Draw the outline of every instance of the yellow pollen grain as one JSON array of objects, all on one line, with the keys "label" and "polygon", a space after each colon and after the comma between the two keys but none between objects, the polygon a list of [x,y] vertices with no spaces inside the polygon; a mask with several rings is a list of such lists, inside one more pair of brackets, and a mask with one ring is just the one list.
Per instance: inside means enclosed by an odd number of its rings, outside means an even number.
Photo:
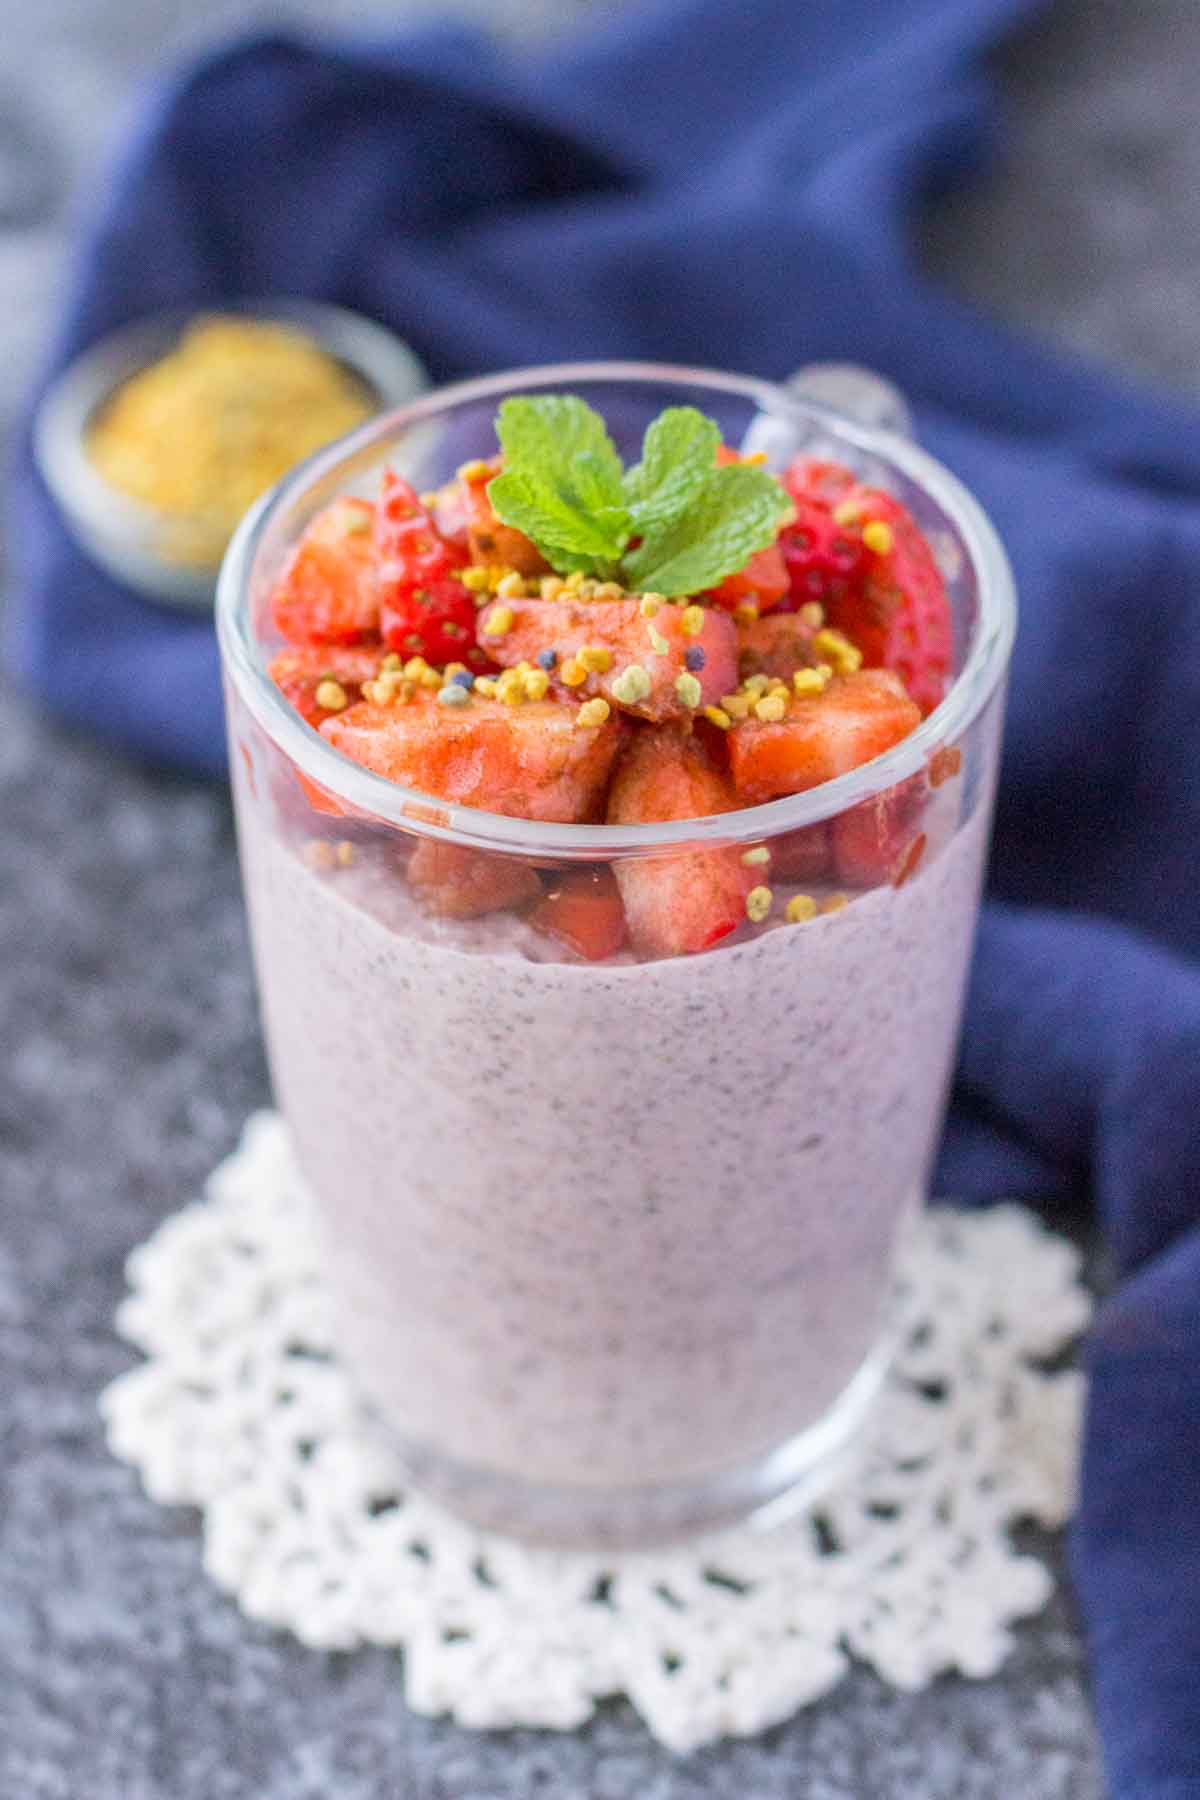
[{"label": "yellow pollen grain", "polygon": [[862,652],[845,635],[838,631],[826,628],[816,632],[813,641],[813,648],[816,654],[826,659],[839,674],[855,673],[862,665]]},{"label": "yellow pollen grain", "polygon": [[467,666],[461,662],[455,661],[451,661],[445,665],[443,672],[443,677],[444,681],[450,681],[454,675],[467,672]]},{"label": "yellow pollen grain", "polygon": [[582,571],[577,570],[570,573],[565,580],[565,587],[573,592],[578,592],[584,585],[585,577]]},{"label": "yellow pollen grain", "polygon": [[475,682],[473,692],[484,698],[491,699],[496,697],[496,684],[494,680],[488,677],[478,677]]},{"label": "yellow pollen grain", "polygon": [[752,888],[746,897],[746,915],[754,923],[762,922],[770,912],[773,899],[772,889],[764,885],[759,885]]},{"label": "yellow pollen grain", "polygon": [[759,609],[757,603],[749,601],[744,601],[737,604],[734,609],[733,615],[736,622],[743,625],[751,625],[759,619]]},{"label": "yellow pollen grain", "polygon": [[787,903],[785,913],[787,921],[794,924],[808,921],[817,915],[818,908],[815,899],[809,894],[800,893],[792,897]]},{"label": "yellow pollen grain", "polygon": [[576,654],[576,659],[588,673],[606,673],[611,669],[613,660],[611,651],[604,645],[588,645],[580,648]]},{"label": "yellow pollen grain", "polygon": [[730,729],[732,722],[730,715],[720,707],[709,705],[704,708],[704,716],[712,724],[722,730]]},{"label": "yellow pollen grain", "polygon": [[741,460],[745,466],[765,466],[768,460],[766,451],[757,451],[743,456]]},{"label": "yellow pollen grain", "polygon": [[863,543],[872,553],[881,557],[889,554],[894,547],[894,535],[890,526],[884,520],[872,520],[863,526],[862,535]]},{"label": "yellow pollen grain", "polygon": [[662,601],[659,595],[651,593],[642,595],[640,602],[640,613],[645,618],[650,619],[656,616],[661,609]]},{"label": "yellow pollen grain", "polygon": [[619,601],[623,599],[625,591],[618,582],[609,581],[597,584],[595,588],[593,597],[597,602]]},{"label": "yellow pollen grain", "polygon": [[751,697],[740,693],[735,693],[721,696],[721,706],[733,719],[741,721],[749,717],[751,706]]},{"label": "yellow pollen grain", "polygon": [[803,604],[799,609],[797,615],[801,623],[815,630],[820,629],[825,620],[824,608],[819,602],[811,601]]},{"label": "yellow pollen grain", "polygon": [[321,709],[329,711],[340,711],[346,707],[348,698],[345,690],[339,681],[333,678],[326,678],[319,683],[315,692],[316,703]]},{"label": "yellow pollen grain", "polygon": [[414,656],[405,663],[403,673],[409,680],[421,680],[430,666],[422,656]]},{"label": "yellow pollen grain", "polygon": [[587,680],[588,671],[578,657],[571,657],[562,664],[559,671],[560,678],[569,687],[579,687]]},{"label": "yellow pollen grain", "polygon": [[757,696],[765,693],[769,686],[771,680],[767,674],[760,672],[748,677],[743,685],[750,694]]},{"label": "yellow pollen grain", "polygon": [[499,583],[496,590],[498,596],[503,599],[523,598],[525,594],[525,584],[523,576],[519,572],[511,571],[504,576]]},{"label": "yellow pollen grain", "polygon": [[828,896],[821,904],[820,911],[824,914],[833,914],[839,912],[847,907],[849,903],[849,896],[843,892],[838,892]]},{"label": "yellow pollen grain", "polygon": [[705,609],[697,605],[690,605],[683,610],[680,622],[681,630],[685,636],[697,637],[703,632],[705,621]]},{"label": "yellow pollen grain", "polygon": [[507,606],[493,607],[484,623],[484,631],[487,636],[502,636],[511,631],[514,621],[514,615],[512,609]]},{"label": "yellow pollen grain", "polygon": [[545,698],[549,687],[549,676],[546,671],[538,669],[529,672],[523,678],[523,682],[526,698],[532,701],[539,701]]},{"label": "yellow pollen grain", "polygon": [[829,678],[815,668],[802,668],[794,672],[792,679],[793,690],[799,696],[814,696],[823,693]]},{"label": "yellow pollen grain", "polygon": [[428,667],[420,678],[420,686],[434,690],[439,689],[442,685],[442,678],[438,670]]},{"label": "yellow pollen grain", "polygon": [[855,500],[844,500],[833,509],[832,516],[835,523],[843,528],[855,524],[860,516],[861,507],[859,502]]},{"label": "yellow pollen grain", "polygon": [[751,848],[742,853],[741,860],[745,866],[756,866],[765,864],[769,862],[771,853],[768,847],[764,845],[759,845]]},{"label": "yellow pollen grain", "polygon": [[694,674],[684,671],[679,674],[675,681],[675,692],[684,705],[693,710],[699,707],[702,697],[701,684]]},{"label": "yellow pollen grain", "polygon": [[542,599],[548,601],[557,601],[565,590],[566,585],[561,576],[554,575],[541,577],[539,592]]},{"label": "yellow pollen grain", "polygon": [[578,726],[590,728],[604,724],[610,716],[610,707],[605,699],[598,697],[583,704],[579,709],[576,722]]},{"label": "yellow pollen grain", "polygon": [[780,722],[786,716],[787,702],[783,696],[776,694],[765,696],[757,702],[754,709],[756,717],[763,722]]},{"label": "yellow pollen grain", "polygon": [[612,684],[612,695],[621,704],[634,705],[644,699],[650,694],[653,685],[650,676],[641,665],[633,664],[627,666]]},{"label": "yellow pollen grain", "polygon": [[490,480],[494,473],[492,466],[486,461],[482,459],[472,459],[459,466],[457,470],[457,475],[459,479],[470,484],[482,482]]},{"label": "yellow pollen grain", "polygon": [[385,672],[398,671],[402,669],[403,663],[399,655],[395,652],[389,652],[384,657],[381,664],[381,670]]}]

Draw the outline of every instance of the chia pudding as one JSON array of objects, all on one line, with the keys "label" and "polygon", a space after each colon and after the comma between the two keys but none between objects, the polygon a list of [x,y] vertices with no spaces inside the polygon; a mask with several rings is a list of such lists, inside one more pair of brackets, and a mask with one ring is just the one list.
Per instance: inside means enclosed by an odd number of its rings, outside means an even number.
[{"label": "chia pudding", "polygon": [[273,1080],[305,1174],[321,1204],[342,1351],[409,1449],[517,1481],[604,1491],[705,1480],[751,1462],[819,1420],[848,1385],[881,1333],[897,1236],[927,1177],[955,1039],[987,833],[982,805],[912,882],[863,894],[842,910],[689,958],[610,966],[546,959],[546,943],[510,914],[450,925],[425,918],[387,862],[367,847],[348,868],[314,869],[288,840],[262,828],[243,830],[242,853]]},{"label": "chia pudding", "polygon": [[[274,560],[262,549],[291,503],[286,489],[231,550],[219,600],[242,861],[273,1082],[316,1213],[341,1354],[420,1485],[478,1523],[550,1541],[637,1542],[710,1525],[812,1490],[869,1407],[887,1364],[889,1299],[900,1237],[925,1188],[943,1112],[985,859],[1007,653],[1004,558],[966,496],[914,449],[895,462],[798,454],[781,470],[730,446],[785,397],[760,385],[715,378],[716,418],[687,403],[660,410],[664,382],[572,372],[613,401],[607,416],[535,375],[419,402],[394,448],[371,496],[300,475]],[[984,642],[965,517],[1001,591],[1001,626]],[[496,450],[446,472],[447,444]],[[946,497],[940,513],[903,458]]]}]

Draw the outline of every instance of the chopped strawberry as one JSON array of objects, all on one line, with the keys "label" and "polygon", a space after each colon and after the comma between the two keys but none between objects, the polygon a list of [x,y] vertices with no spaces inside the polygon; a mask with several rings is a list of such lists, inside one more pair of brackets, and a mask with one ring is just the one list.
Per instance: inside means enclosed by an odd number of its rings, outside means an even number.
[{"label": "chopped strawberry", "polygon": [[752,718],[738,724],[727,734],[732,774],[738,797],[746,805],[813,788],[875,758],[906,736],[920,722],[920,710],[907,695],[899,677],[887,670],[863,670],[831,680],[822,694],[791,698],[785,718],[775,723]]},{"label": "chopped strawberry", "polygon": [[409,484],[389,469],[384,472],[374,527],[380,601],[380,626],[386,647],[406,656],[421,655],[436,666],[459,660],[478,671],[490,665],[475,644],[476,610],[474,600],[457,576],[466,552],[440,536],[432,515]]},{"label": "chopped strawberry", "polygon": [[819,660],[812,652],[813,627],[805,622],[795,613],[778,613],[737,626],[738,671],[743,680],[757,672],[788,680],[797,669],[812,665]]},{"label": "chopped strawberry", "polygon": [[[734,848],[620,860],[615,868],[631,942],[644,955],[669,956],[705,950],[736,929],[745,917],[745,901],[755,877]],[[617,768],[609,798],[608,822],[623,824],[700,818],[731,810],[737,804],[726,779],[719,773],[698,741],[672,726],[639,728]]]},{"label": "chopped strawberry", "polygon": [[781,541],[792,579],[793,603],[812,598],[824,604],[829,624],[849,637],[861,649],[866,666],[891,668],[901,675],[912,697],[926,714],[941,700],[953,671],[953,625],[945,584],[929,544],[907,508],[889,492],[859,483],[848,468],[798,459],[783,478],[797,506],[799,518],[782,533]]},{"label": "chopped strawberry", "polygon": [[821,879],[829,872],[831,861],[831,834],[828,822],[824,821],[782,835],[772,840],[770,868],[772,878],[805,885]]},{"label": "chopped strawberry", "polygon": [[[305,646],[278,652],[270,664],[267,672],[297,712],[314,728],[346,704],[361,699],[361,685],[378,675],[382,652],[379,648]],[[346,698],[333,706],[322,706],[317,699],[318,690],[327,680],[336,683]]]},{"label": "chopped strawberry", "polygon": [[488,482],[501,470],[501,458],[495,457],[488,463],[471,464],[472,478],[461,477],[467,519],[470,559],[477,564],[503,566],[527,575],[549,572],[549,565],[529,538],[516,528],[503,524],[494,512],[487,491]]},{"label": "chopped strawberry", "polygon": [[[675,688],[680,674],[693,673],[699,685],[700,708],[737,686],[736,635],[732,618],[717,609],[696,608],[699,633],[690,636],[684,628],[684,607],[664,604],[651,619],[642,614],[638,598],[618,601],[514,600],[503,603],[513,622],[500,636],[487,632],[492,609],[482,609],[479,627],[480,642],[491,656],[509,667],[525,660],[546,667],[557,682],[578,651],[591,646],[610,653],[609,669],[592,672],[572,690],[582,696],[599,695],[636,716],[658,723],[691,715],[695,711]],[[633,666],[644,672],[649,684],[646,691],[621,679]]]},{"label": "chopped strawberry", "polygon": [[272,621],[281,635],[293,644],[354,645],[375,632],[380,621],[372,533],[373,508],[368,501],[342,497],[316,516],[291,554],[270,599]]},{"label": "chopped strawberry", "polygon": [[725,578],[709,597],[715,604],[730,610],[745,602],[755,602],[763,614],[779,603],[790,591],[791,579],[781,546],[776,542],[755,553],[742,570]]},{"label": "chopped strawberry", "polygon": [[832,822],[832,844],[834,865],[839,878],[851,886],[871,887],[899,880],[920,834],[920,823],[927,792],[924,774],[918,774],[840,814]]},{"label": "chopped strawberry", "polygon": [[529,923],[539,931],[556,938],[585,960],[601,961],[617,953],[625,944],[626,930],[622,900],[612,870],[605,865],[555,875],[539,903],[529,915]]},{"label": "chopped strawberry", "polygon": [[490,852],[486,852],[425,838],[418,843],[407,864],[406,877],[425,910],[438,918],[469,918],[530,905],[542,892],[536,871],[527,864]]},{"label": "chopped strawberry", "polygon": [[346,756],[390,779],[437,797],[507,815],[554,822],[585,822],[603,815],[603,798],[612,764],[622,740],[622,723],[615,715],[599,726],[578,727],[575,707],[549,700],[512,706],[473,696],[468,704],[448,708],[424,689],[408,704],[379,705],[363,702],[326,720],[321,729],[328,741]]},{"label": "chopped strawberry", "polygon": [[861,539],[854,531],[843,528],[833,518],[831,504],[809,490],[807,470],[823,470],[830,465],[793,464],[783,479],[798,511],[795,521],[781,532],[780,545],[790,582],[790,603],[794,608],[813,600],[827,606],[843,594],[856,592],[862,581],[865,554]]}]

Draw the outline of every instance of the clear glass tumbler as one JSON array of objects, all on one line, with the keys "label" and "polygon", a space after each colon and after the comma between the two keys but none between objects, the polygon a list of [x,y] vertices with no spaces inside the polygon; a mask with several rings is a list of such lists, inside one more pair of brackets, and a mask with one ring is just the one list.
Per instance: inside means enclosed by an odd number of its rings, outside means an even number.
[{"label": "clear glass tumbler", "polygon": [[[959,483],[911,441],[853,424],[760,380],[664,366],[596,363],[523,371],[450,387],[371,423],[301,466],[245,520],[225,560],[218,600],[241,853],[273,1083],[320,1221],[342,1355],[395,1439],[413,1481],[474,1522],[547,1542],[636,1543],[710,1526],[812,1490],[873,1402],[888,1362],[889,1297],[902,1230],[922,1196],[943,1116],[985,858],[1015,604],[1008,565],[991,525]],[[953,602],[957,676],[944,702],[891,752],[818,789],[732,814],[657,825],[549,825],[464,807],[404,789],[343,758],[287,705],[270,680],[269,588],[289,550],[316,512],[341,492],[366,494],[389,462],[422,490],[445,482],[464,459],[492,453],[498,401],[537,389],[578,392],[603,413],[626,460],[634,460],[645,424],[667,404],[694,404],[718,419],[729,444],[762,443],[777,464],[798,452],[836,457],[902,499],[934,543]],[[684,883],[697,858],[740,858],[759,846],[769,850],[770,912],[701,954],[644,961],[626,951],[589,963],[531,929],[519,900],[612,869],[628,886],[645,860],[675,861]],[[873,885],[833,887],[828,846],[886,811],[907,821],[904,857]],[[511,881],[515,909],[472,918],[429,874],[464,861]]]}]

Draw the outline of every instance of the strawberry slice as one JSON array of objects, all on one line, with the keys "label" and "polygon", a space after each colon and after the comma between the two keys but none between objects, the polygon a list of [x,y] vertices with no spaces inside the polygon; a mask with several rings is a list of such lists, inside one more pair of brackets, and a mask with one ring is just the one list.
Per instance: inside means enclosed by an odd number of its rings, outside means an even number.
[{"label": "strawberry slice", "polygon": [[811,826],[800,828],[773,839],[770,845],[771,851],[770,870],[772,879],[784,880],[804,886],[824,878],[830,871],[832,853],[830,825],[826,820]]},{"label": "strawberry slice", "polygon": [[325,720],[321,734],[346,756],[392,780],[437,797],[507,815],[545,821],[584,822],[603,816],[603,794],[624,730],[616,715],[597,726],[577,727],[575,707],[550,700],[511,706],[473,696],[465,706],[446,707],[425,689],[408,704],[379,705],[365,701]]},{"label": "strawberry slice", "polygon": [[[664,604],[651,619],[642,614],[638,598],[617,601],[513,600],[503,604],[512,621],[500,636],[488,632],[494,609],[484,608],[480,616],[479,637],[488,654],[507,667],[525,661],[542,664],[559,683],[564,669],[585,646],[608,651],[611,661],[608,670],[593,672],[572,690],[583,697],[598,695],[636,716],[658,723],[691,716],[695,711],[676,690],[679,675],[693,672],[699,685],[699,708],[711,703],[737,685],[736,632],[732,618],[717,609],[696,608],[700,631],[692,636],[684,628],[685,607]],[[632,666],[643,671],[650,685],[644,693],[620,680]]]},{"label": "strawberry slice", "polygon": [[314,728],[340,709],[341,705],[321,706],[316,694],[325,682],[332,681],[340,687],[346,698],[341,704],[353,703],[361,699],[361,685],[378,675],[382,654],[379,648],[304,646],[281,651],[270,662],[268,674],[298,713]]},{"label": "strawberry slice", "polygon": [[[734,848],[622,860],[614,867],[631,942],[642,955],[664,957],[703,951],[727,936],[744,920],[746,899],[755,877]],[[608,822],[625,824],[699,818],[730,810],[737,804],[726,779],[716,769],[698,740],[671,726],[639,728],[617,768],[609,798]]]},{"label": "strawberry slice", "polygon": [[817,599],[825,608],[829,625],[843,632],[858,646],[868,667],[889,667],[901,675],[912,697],[926,714],[942,699],[953,672],[953,627],[949,599],[931,547],[907,508],[889,492],[861,484],[850,470],[835,464],[797,459],[782,478],[797,507],[798,519],[784,530],[780,539],[791,577],[793,604]]},{"label": "strawberry slice", "polygon": [[920,710],[908,696],[898,676],[887,670],[863,670],[830,680],[822,694],[791,698],[783,720],[767,722],[753,717],[736,725],[727,735],[733,782],[742,804],[754,804],[814,787],[875,758],[906,736],[920,722]]},{"label": "strawberry slice", "polygon": [[557,874],[529,916],[529,924],[537,930],[558,940],[585,960],[601,961],[615,954],[624,946],[626,935],[625,916],[618,886],[610,867],[600,866]]},{"label": "strawberry slice", "polygon": [[501,471],[502,459],[498,456],[489,461],[466,465],[472,473],[460,477],[466,514],[468,543],[471,560],[476,564],[501,566],[528,575],[549,572],[549,565],[530,539],[516,528],[502,523],[492,507],[487,490],[488,483]]},{"label": "strawberry slice", "polygon": [[738,669],[742,680],[758,672],[788,680],[797,669],[813,665],[819,660],[812,651],[813,628],[793,612],[777,613],[737,626]]},{"label": "strawberry slice", "polygon": [[380,602],[380,627],[386,647],[408,657],[420,655],[436,666],[457,660],[478,671],[491,666],[475,643],[476,608],[472,596],[456,575],[463,565],[466,551],[441,537],[431,513],[421,502],[412,486],[388,468],[383,475],[374,531]]},{"label": "strawberry slice", "polygon": [[791,576],[779,541],[753,554],[742,570],[725,578],[708,596],[711,602],[730,610],[745,602],[753,602],[763,614],[782,601],[790,592]]},{"label": "strawberry slice", "polygon": [[272,594],[269,608],[276,630],[293,645],[354,645],[375,633],[380,621],[372,530],[374,509],[368,501],[341,497],[315,517],[293,551]]},{"label": "strawberry slice", "polygon": [[927,794],[926,778],[920,773],[844,812],[831,822],[833,862],[839,879],[851,886],[871,887],[898,881],[915,871],[915,863],[909,866],[920,835],[920,822]]},{"label": "strawberry slice", "polygon": [[514,910],[531,904],[542,892],[536,871],[527,864],[489,852],[484,852],[431,839],[421,839],[409,859],[405,876],[424,910],[437,917],[464,919],[504,910]]}]

